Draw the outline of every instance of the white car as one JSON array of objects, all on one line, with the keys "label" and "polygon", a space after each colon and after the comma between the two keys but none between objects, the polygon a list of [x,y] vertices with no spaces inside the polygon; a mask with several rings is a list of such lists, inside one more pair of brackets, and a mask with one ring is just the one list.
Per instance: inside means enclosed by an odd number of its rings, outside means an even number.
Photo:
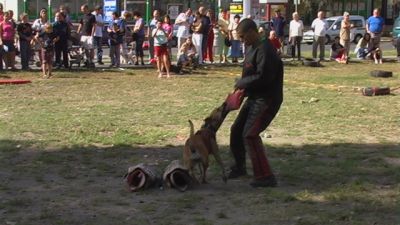
[{"label": "white car", "polygon": [[[360,16],[352,15],[350,15],[350,23],[353,24],[353,28],[351,29],[350,38],[354,43],[357,43],[363,36],[366,32],[365,26],[366,24],[364,17]],[[340,33],[341,23],[343,19],[343,16],[336,16],[334,17],[330,17],[326,19],[329,28],[328,28],[326,36],[326,44],[328,44],[333,41],[335,37],[339,37]],[[312,44],[314,40],[314,32],[313,30],[309,30],[303,34],[303,42],[308,44]]]}]

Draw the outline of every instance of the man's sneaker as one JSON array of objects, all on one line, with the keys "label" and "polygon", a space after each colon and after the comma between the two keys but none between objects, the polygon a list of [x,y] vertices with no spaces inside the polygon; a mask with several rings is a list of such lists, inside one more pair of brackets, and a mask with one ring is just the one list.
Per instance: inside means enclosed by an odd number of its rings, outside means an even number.
[{"label": "man's sneaker", "polygon": [[246,169],[241,168],[240,170],[238,167],[234,166],[232,166],[230,171],[228,175],[228,179],[234,179],[242,176],[246,176],[247,174],[247,173]]},{"label": "man's sneaker", "polygon": [[104,64],[102,61],[98,61],[97,64],[101,65],[105,65]]},{"label": "man's sneaker", "polygon": [[275,187],[277,186],[277,182],[276,179],[274,175],[272,175],[263,179],[258,179],[251,182],[250,185],[253,187]]}]

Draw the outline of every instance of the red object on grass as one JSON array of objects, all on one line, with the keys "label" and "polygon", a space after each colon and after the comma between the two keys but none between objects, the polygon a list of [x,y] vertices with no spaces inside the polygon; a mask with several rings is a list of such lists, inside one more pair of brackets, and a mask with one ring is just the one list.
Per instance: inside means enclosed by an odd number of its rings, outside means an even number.
[{"label": "red object on grass", "polygon": [[29,80],[17,80],[11,79],[8,79],[4,80],[0,80],[0,85],[11,84],[22,84],[31,83],[31,81]]}]

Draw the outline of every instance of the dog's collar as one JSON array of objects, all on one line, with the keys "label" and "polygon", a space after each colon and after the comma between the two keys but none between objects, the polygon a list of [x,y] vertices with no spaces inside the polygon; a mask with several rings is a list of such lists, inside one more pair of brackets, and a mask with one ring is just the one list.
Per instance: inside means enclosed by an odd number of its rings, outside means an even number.
[{"label": "dog's collar", "polygon": [[217,132],[217,127],[216,129],[213,125],[212,127],[212,124],[205,124],[201,127],[212,131],[215,133]]}]

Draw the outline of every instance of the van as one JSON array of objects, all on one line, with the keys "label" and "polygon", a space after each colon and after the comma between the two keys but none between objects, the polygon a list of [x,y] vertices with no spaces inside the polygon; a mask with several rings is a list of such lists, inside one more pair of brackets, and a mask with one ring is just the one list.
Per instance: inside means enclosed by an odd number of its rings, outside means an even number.
[{"label": "van", "polygon": [[[350,36],[350,40],[357,44],[360,39],[361,39],[366,32],[366,27],[365,29],[366,24],[365,20],[363,16],[354,15],[350,15],[350,23],[353,24],[353,28],[351,30]],[[335,38],[340,36],[340,33],[341,23],[343,19],[343,16],[336,16],[334,17],[330,17],[326,19],[326,20],[328,24],[328,28],[326,36],[326,44],[328,44],[334,40]],[[303,42],[307,43],[308,44],[312,44],[313,42],[314,37],[314,33],[311,29],[303,34]]]}]

